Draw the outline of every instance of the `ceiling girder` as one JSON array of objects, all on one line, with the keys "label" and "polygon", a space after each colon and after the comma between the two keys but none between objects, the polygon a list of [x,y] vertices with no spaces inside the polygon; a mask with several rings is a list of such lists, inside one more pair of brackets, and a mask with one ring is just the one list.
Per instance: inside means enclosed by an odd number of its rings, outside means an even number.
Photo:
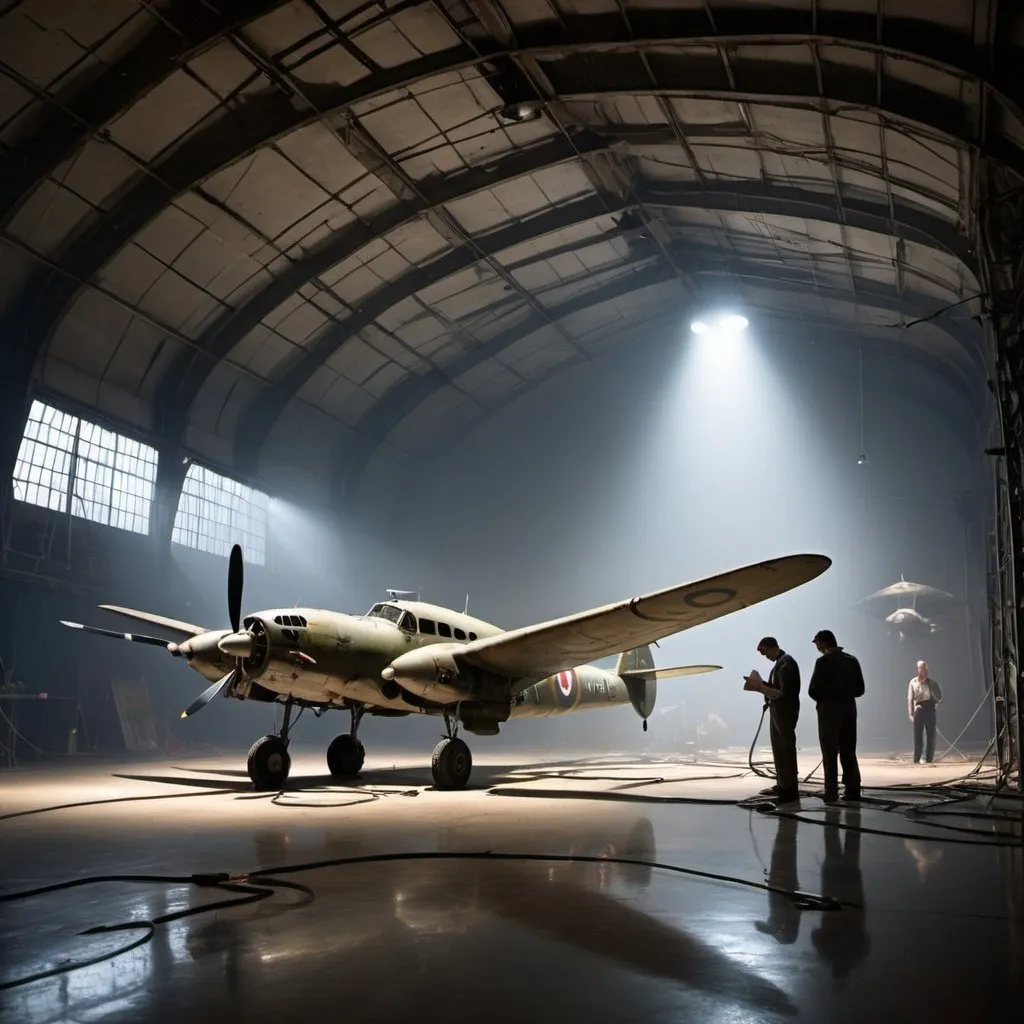
[{"label": "ceiling girder", "polygon": [[14,150],[0,150],[6,158],[0,168],[0,227],[5,227],[34,188],[80,148],[92,134],[96,134],[177,69],[239,27],[285,5],[291,0],[219,0],[216,6],[191,0],[173,0],[160,6],[159,17],[152,18],[153,29],[131,45],[121,58],[105,66],[98,76],[88,78],[85,84],[42,94],[46,106],[33,133]]},{"label": "ceiling girder", "polygon": [[[183,352],[161,386],[160,418],[168,439],[181,438],[190,408],[215,363],[225,359],[236,345],[271,312],[304,285],[371,242],[430,211],[517,178],[573,159],[628,145],[633,140],[673,142],[673,129],[652,127],[635,133],[623,125],[625,139],[610,126],[599,135],[588,131],[574,133],[571,144],[564,136],[555,136],[527,149],[515,151],[490,164],[420,184],[423,198],[396,205],[369,222],[358,222],[332,235],[304,258],[295,261],[266,288],[238,309],[227,311],[197,341],[203,352],[191,347]],[[790,187],[712,180],[703,184],[651,186],[638,200],[645,205],[687,206],[782,215],[838,222],[841,213],[831,195]],[[898,236],[947,250],[974,268],[973,250],[954,228],[937,215],[908,203],[895,203]],[[887,204],[863,199],[845,199],[851,225],[888,235],[892,230]],[[543,214],[521,223],[527,227],[534,224],[536,235],[550,231]],[[457,265],[459,270],[476,261],[463,247]],[[412,293],[404,282],[395,288],[396,302]],[[483,251],[490,256],[499,251],[489,238]],[[606,198],[603,212],[623,208]],[[356,313],[357,322],[367,310],[365,302]],[[420,287],[439,278],[431,274]],[[362,326],[382,311],[374,303],[374,314]],[[496,231],[495,240],[506,236]]]},{"label": "ceiling girder", "polygon": [[[706,188],[699,184],[639,186],[631,199],[611,208],[607,200],[592,195],[478,237],[478,248],[493,255],[525,242],[599,218],[635,208],[638,203],[652,207],[694,207],[742,212],[784,214],[835,223],[839,217],[832,194],[771,186],[753,182],[709,182]],[[461,247],[417,267],[364,299],[358,311],[323,334],[275,377],[274,386],[256,397],[241,418],[248,426],[236,439],[236,458],[240,472],[254,472],[259,449],[287,402],[346,341],[398,303],[430,285],[464,270],[478,262],[477,254]],[[973,261],[969,247],[952,226],[926,211],[896,202],[896,217],[907,237],[927,245],[950,247],[962,259]],[[848,225],[887,234],[890,229],[888,203],[880,199],[878,204],[856,199],[845,203]],[[176,391],[178,408],[185,411],[184,398],[193,399],[211,367],[206,363],[196,379],[195,393]]]},{"label": "ceiling girder", "polygon": [[[352,447],[338,466],[336,492],[349,497],[358,486],[359,478],[373,454],[395,428],[421,404],[450,380],[468,372],[543,325],[530,318],[456,359],[441,372],[409,376],[384,395],[355,425]],[[729,278],[735,280],[751,279],[771,286],[773,292],[795,294],[805,299],[809,294],[857,304],[862,307],[917,318],[933,312],[933,299],[911,293],[897,294],[895,289],[866,282],[860,287],[856,299],[847,289],[813,284],[808,277],[784,273],[772,265],[727,258],[724,269]],[[672,267],[661,261],[551,308],[551,314],[560,319],[644,287],[672,280],[675,276]],[[676,259],[684,270],[707,267],[704,255],[687,246],[677,251]],[[967,330],[959,322],[946,318],[940,326],[963,344],[970,346]],[[951,376],[951,366],[942,362],[940,369],[947,377]],[[959,388],[971,383],[954,372]]]},{"label": "ceiling girder", "polygon": [[[256,149],[297,128],[350,108],[359,101],[407,87],[436,74],[474,66],[503,54],[541,60],[559,95],[567,84],[578,94],[578,76],[588,83],[587,96],[625,90],[651,94],[650,80],[635,52],[648,48],[648,59],[668,92],[756,102],[820,103],[816,82],[782,61],[739,62],[736,91],[721,87],[721,61],[714,72],[697,57],[673,62],[664,48],[699,44],[844,43],[875,52],[892,52],[906,59],[945,64],[968,77],[976,76],[973,48],[955,44],[958,37],[920,20],[884,18],[883,32],[901,44],[877,42],[878,22],[874,15],[843,15],[834,22],[850,35],[810,33],[806,18],[796,35],[791,12],[775,10],[761,14],[744,7],[742,19],[715,9],[716,32],[692,12],[653,12],[643,24],[631,16],[635,34],[632,38],[620,18],[599,15],[570,18],[562,25],[523,31],[519,50],[460,45],[375,74],[348,86],[307,84],[305,90],[315,109],[309,110],[275,88],[239,101],[226,116],[213,120],[189,138],[68,247],[61,259],[73,276],[88,279],[173,198]],[[1021,151],[1003,138],[976,139],[962,105],[910,84],[888,81],[879,106],[873,73],[862,79],[853,68],[823,85],[827,98],[916,120],[942,135],[985,147],[1000,159],[1024,164]],[[5,323],[7,333],[40,352],[74,293],[73,283],[44,274],[32,278]],[[996,77],[1012,99],[1017,92],[1012,74]],[[746,74],[755,65],[769,65],[770,73]],[[639,70],[629,67],[631,57]]]}]

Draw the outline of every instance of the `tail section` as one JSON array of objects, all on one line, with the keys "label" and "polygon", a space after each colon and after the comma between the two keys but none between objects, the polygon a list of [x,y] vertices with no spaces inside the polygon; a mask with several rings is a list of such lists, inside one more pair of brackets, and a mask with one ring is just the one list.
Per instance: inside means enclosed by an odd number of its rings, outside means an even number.
[{"label": "tail section", "polygon": [[638,715],[646,721],[655,708],[658,680],[706,673],[722,669],[717,665],[693,665],[659,669],[655,667],[653,655],[650,646],[643,646],[621,653],[616,664],[615,673],[624,681],[631,703]]},{"label": "tail section", "polygon": [[654,710],[657,694],[657,679],[652,673],[656,672],[653,655],[649,644],[621,653],[618,658],[614,672],[623,680],[633,708],[643,720],[646,730],[646,721]]}]

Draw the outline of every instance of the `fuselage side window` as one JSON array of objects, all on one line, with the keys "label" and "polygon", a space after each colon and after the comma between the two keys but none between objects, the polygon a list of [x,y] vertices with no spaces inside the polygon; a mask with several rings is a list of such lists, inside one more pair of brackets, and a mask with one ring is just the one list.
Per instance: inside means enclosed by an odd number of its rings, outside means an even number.
[{"label": "fuselage side window", "polygon": [[399,628],[409,632],[416,632],[416,618],[409,612],[406,611],[399,623]]},{"label": "fuselage side window", "polygon": [[274,617],[274,623],[278,625],[283,625],[283,617],[279,615]]},{"label": "fuselage side window", "polygon": [[437,626],[438,635],[443,637],[450,638],[452,634],[451,632],[451,628],[447,623],[439,622],[438,621]]},{"label": "fuselage side window", "polygon": [[465,631],[460,628],[456,627],[454,630],[454,635],[457,640],[466,641],[466,635]]},{"label": "fuselage side window", "polygon": [[428,619],[420,618],[419,621],[420,633],[427,635],[436,635],[435,621]]},{"label": "fuselage side window", "polygon": [[475,641],[477,638],[477,634],[471,631],[468,635],[470,641]]}]

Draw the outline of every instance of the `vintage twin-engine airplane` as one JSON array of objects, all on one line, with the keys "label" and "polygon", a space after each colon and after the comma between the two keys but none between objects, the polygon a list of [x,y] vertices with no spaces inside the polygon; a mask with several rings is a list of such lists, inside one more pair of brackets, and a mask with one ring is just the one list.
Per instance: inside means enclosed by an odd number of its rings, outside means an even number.
[{"label": "vintage twin-engine airplane", "polygon": [[[428,604],[395,599],[376,605],[363,617],[313,609],[268,610],[241,618],[243,567],[241,548],[236,545],[231,552],[228,581],[229,629],[210,630],[156,614],[110,605],[100,606],[111,612],[153,624],[186,637],[178,641],[67,622],[68,627],[163,648],[213,682],[181,715],[191,716],[218,695],[285,704],[281,732],[258,739],[248,754],[248,772],[257,790],[279,788],[291,770],[288,749],[292,709],[310,707],[317,715],[332,707],[351,711],[351,731],[334,738],[327,751],[328,768],[335,777],[357,776],[363,765],[364,749],[356,734],[363,715],[398,716],[421,713],[443,716],[447,735],[433,750],[432,775],[438,789],[455,789],[466,785],[473,764],[469,748],[457,735],[459,725],[477,735],[496,735],[500,722],[629,703],[645,721],[654,709],[658,679],[714,671],[720,666],[701,665],[655,669],[649,643],[793,589],[823,573],[832,562],[825,556],[808,554],[788,556],[592,610],[507,632],[463,613]],[[614,673],[584,663],[619,653]]]}]

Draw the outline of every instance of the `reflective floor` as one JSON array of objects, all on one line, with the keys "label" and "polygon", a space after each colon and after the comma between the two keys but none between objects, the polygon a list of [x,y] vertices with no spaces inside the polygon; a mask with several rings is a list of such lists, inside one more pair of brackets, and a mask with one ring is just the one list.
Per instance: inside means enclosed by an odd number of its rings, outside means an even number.
[{"label": "reflective floor", "polygon": [[[782,816],[735,805],[765,784],[736,765],[616,761],[476,766],[471,791],[436,793],[422,764],[378,758],[355,787],[334,786],[314,754],[296,757],[292,789],[280,795],[253,793],[237,759],[23,771],[0,775],[2,894],[98,875],[172,876],[168,879],[103,881],[0,903],[0,985],[137,947],[85,967],[0,991],[0,1015],[6,1022],[327,1020],[566,1021],[844,1021],[973,1021],[1021,1003],[1024,920],[1019,819],[910,816],[887,800],[934,801],[919,792],[872,790],[874,802],[831,808],[809,795]],[[864,780],[873,785],[936,783],[957,774],[953,767],[920,768],[868,763]],[[205,872],[239,876],[262,870],[234,888],[192,885],[188,876]],[[189,908],[251,900],[161,922]],[[985,805],[967,800],[942,810],[977,811]],[[1019,806],[1007,798],[991,805],[996,812]],[[131,925],[84,936],[88,928]]]}]

